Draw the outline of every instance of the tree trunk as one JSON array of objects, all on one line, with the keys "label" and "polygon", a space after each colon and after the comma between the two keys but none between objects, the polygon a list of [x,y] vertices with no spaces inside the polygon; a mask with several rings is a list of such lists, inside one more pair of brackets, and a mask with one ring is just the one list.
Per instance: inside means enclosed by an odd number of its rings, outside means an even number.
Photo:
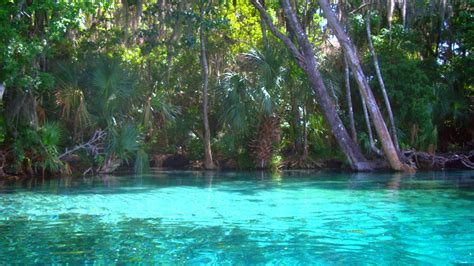
[{"label": "tree trunk", "polygon": [[260,23],[262,34],[262,40],[265,48],[269,47],[268,46],[268,43],[266,33],[266,29],[265,24],[262,18],[260,21]]},{"label": "tree trunk", "polygon": [[[166,83],[169,87],[170,83],[170,79],[172,67],[172,62],[175,52],[175,46],[176,46],[175,42],[180,38],[182,34],[181,33],[183,25],[182,24],[183,16],[178,11],[176,21],[171,35],[167,41],[167,66],[166,79]],[[178,4],[178,8],[181,12],[182,11],[186,9],[186,7],[183,3],[185,2],[181,2]],[[161,20],[160,23],[161,25]]]},{"label": "tree trunk", "polygon": [[365,100],[379,138],[380,139],[385,156],[389,163],[392,169],[399,171],[401,170],[410,171],[414,170],[407,165],[403,164],[400,159],[397,151],[393,143],[374,96],[369,86],[362,69],[355,47],[335,16],[327,0],[319,0],[320,5],[329,24],[332,28],[338,40],[341,45],[346,56],[350,67],[359,86],[360,91]]},{"label": "tree trunk", "polygon": [[203,82],[203,112],[204,134],[204,139],[203,137],[204,145],[205,159],[204,163],[205,169],[210,170],[215,168],[213,161],[210,140],[210,130],[208,118],[208,81],[209,77],[208,68],[208,64],[206,54],[205,40],[204,29],[204,7],[201,6],[200,15],[201,20],[200,31],[200,41],[201,59]]},{"label": "tree trunk", "polygon": [[307,75],[318,102],[339,146],[345,155],[351,167],[355,170],[371,170],[371,168],[358,148],[349,136],[349,135],[336,111],[334,104],[324,84],[320,73],[316,67],[316,61],[312,47],[306,35],[291,8],[288,0],[282,0],[283,8],[291,30],[292,30],[302,51],[299,51],[289,37],[281,33],[273,24],[270,18],[265,10],[257,0],[251,0],[251,2],[259,11],[272,33],[284,43],[296,59],[298,66],[304,70]]},{"label": "tree trunk", "polygon": [[299,107],[294,96],[294,94],[292,91],[291,96],[291,113],[292,117],[291,126],[293,130],[294,142],[294,153],[296,154],[300,154],[302,150],[302,140],[301,127],[301,123]]},{"label": "tree trunk", "polygon": [[321,76],[315,65],[313,65],[311,61],[315,64],[314,55],[310,58],[306,57],[307,61],[309,61],[307,65],[304,69],[308,76],[310,83],[325,117],[325,119],[329,125],[339,146],[346,156],[351,166],[355,170],[370,170],[365,168],[364,164],[366,160],[357,146],[350,137],[342,122],[342,121],[337,113],[334,103],[328,93]]},{"label": "tree trunk", "polygon": [[264,115],[259,126],[257,137],[254,140],[252,145],[254,149],[256,157],[256,169],[267,169],[270,164],[272,156],[276,150],[274,148],[276,144],[280,142],[280,119],[278,115],[272,114],[272,115]]},{"label": "tree trunk", "polygon": [[[268,43],[266,31],[266,28],[264,20],[261,16],[260,18],[260,24],[262,35],[262,40],[265,48],[269,47],[268,46]],[[265,2],[266,1],[262,0],[261,3],[264,8],[265,6]]]},{"label": "tree trunk", "polygon": [[374,139],[369,116],[367,109],[367,105],[363,97],[361,97],[363,110],[364,114],[365,121],[366,123],[369,140],[370,148],[371,151],[380,156],[384,154],[376,147]]},{"label": "tree trunk", "polygon": [[397,150],[399,150],[398,139],[396,131],[395,123],[393,114],[390,102],[388,96],[386,88],[384,84],[384,83],[381,72],[377,55],[374,48],[371,38],[370,21],[370,15],[368,15],[367,22],[367,33],[369,45],[369,48],[373,58],[375,70],[384,99],[389,117],[390,125],[394,144]]},{"label": "tree trunk", "polygon": [[403,28],[406,29],[407,27],[407,1],[409,0],[402,0],[402,18]]},{"label": "tree trunk", "polygon": [[307,127],[308,119],[307,109],[306,106],[303,106],[303,156],[305,159],[308,155],[308,131]]},{"label": "tree trunk", "polygon": [[335,92],[334,84],[333,84],[332,80],[329,80],[329,90],[330,90],[334,100],[335,108],[336,106],[336,111],[339,111],[340,110],[339,105],[338,98]]},{"label": "tree trunk", "polygon": [[392,26],[393,14],[395,6],[395,0],[388,0],[388,4],[389,4],[388,8],[388,12],[387,16],[389,27],[389,42],[391,45],[392,41]]},{"label": "tree trunk", "polygon": [[357,132],[355,126],[355,122],[353,109],[351,93],[350,82],[349,69],[347,61],[345,57],[344,58],[345,79],[346,92],[346,96],[348,107],[348,113],[350,121],[350,125],[352,136],[353,141],[357,143]]}]

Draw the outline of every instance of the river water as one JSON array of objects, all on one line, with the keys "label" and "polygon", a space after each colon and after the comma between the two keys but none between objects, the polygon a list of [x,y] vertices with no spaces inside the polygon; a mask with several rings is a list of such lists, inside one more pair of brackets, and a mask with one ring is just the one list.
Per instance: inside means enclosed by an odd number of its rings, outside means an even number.
[{"label": "river water", "polygon": [[275,174],[256,172],[220,172],[156,171],[146,175],[99,176],[84,178],[63,178],[50,180],[0,181],[0,263],[61,263],[82,264],[139,263],[194,265],[203,264],[232,265],[359,264],[419,264],[474,263],[474,171],[422,172],[415,174],[385,173],[358,174],[335,172],[291,171]]}]

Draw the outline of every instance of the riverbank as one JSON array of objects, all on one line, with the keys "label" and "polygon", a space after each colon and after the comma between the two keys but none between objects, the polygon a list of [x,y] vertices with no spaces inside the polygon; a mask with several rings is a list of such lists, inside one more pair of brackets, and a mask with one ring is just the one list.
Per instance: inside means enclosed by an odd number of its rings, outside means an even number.
[{"label": "riverbank", "polygon": [[[219,157],[215,160],[216,170],[221,171],[236,171],[259,170],[273,171],[290,170],[333,170],[352,171],[344,161],[337,159],[313,159],[309,157],[293,156],[282,158],[277,167],[273,169],[257,169],[249,167],[241,167],[235,159]],[[407,163],[408,163],[420,170],[474,170],[474,150],[468,152],[460,153],[431,154],[426,152],[406,151],[402,153]],[[0,161],[0,178],[4,180],[12,180],[25,178],[42,177],[52,177],[64,175],[79,176],[100,174],[100,172],[84,162],[78,157],[74,157],[66,162],[70,173],[35,173],[32,167],[27,167],[20,172],[10,172],[5,170],[9,168],[6,162],[4,155]],[[158,169],[181,170],[205,170],[203,160],[193,160],[181,152],[173,154],[157,154],[150,156],[149,163],[150,168]],[[388,165],[383,159],[369,161],[375,171],[385,171],[389,169]],[[133,169],[133,164],[125,162],[110,173],[126,169]]]}]

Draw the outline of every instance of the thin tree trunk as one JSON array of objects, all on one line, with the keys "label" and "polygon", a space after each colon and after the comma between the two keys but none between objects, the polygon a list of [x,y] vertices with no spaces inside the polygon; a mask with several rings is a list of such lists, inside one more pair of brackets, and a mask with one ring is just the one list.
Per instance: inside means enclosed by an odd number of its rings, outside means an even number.
[{"label": "thin tree trunk", "polygon": [[341,25],[335,16],[327,0],[319,0],[320,5],[329,24],[332,28],[348,60],[349,65],[358,84],[361,94],[365,100],[379,138],[380,139],[385,156],[389,163],[392,169],[399,171],[401,170],[408,171],[415,171],[407,165],[403,164],[400,159],[396,148],[393,143],[389,132],[384,121],[374,96],[369,86],[362,69],[355,47],[349,38],[349,37],[344,31]]},{"label": "thin tree trunk", "polygon": [[357,143],[357,131],[356,131],[354,115],[352,101],[350,83],[349,67],[346,59],[344,56],[345,81],[346,92],[346,96],[348,107],[348,112],[350,123],[350,125],[352,136],[353,141]]},{"label": "thin tree trunk", "polygon": [[203,112],[204,134],[204,146],[205,158],[204,165],[206,169],[210,170],[215,168],[213,161],[211,148],[210,141],[210,130],[208,118],[208,81],[209,77],[208,68],[208,64],[206,54],[205,38],[204,29],[204,8],[205,7],[201,6],[200,15],[201,20],[200,31],[200,41],[201,59],[203,82]]},{"label": "thin tree trunk", "polygon": [[[380,15],[381,13],[382,15],[382,7],[381,0],[376,0],[376,9]],[[377,22],[377,29],[379,32],[382,25],[382,19],[379,19]]]},{"label": "thin tree trunk", "polygon": [[[122,22],[123,31],[124,35],[123,40],[122,40],[125,46],[128,46],[129,44],[129,12],[128,14],[129,9],[128,0],[122,0],[122,9],[119,11],[122,13],[120,17],[120,21]],[[124,21],[121,21],[123,17]]]},{"label": "thin tree trunk", "polygon": [[266,30],[265,23],[262,18],[260,21],[260,23],[262,34],[262,38],[264,45],[265,48],[269,47],[268,46],[268,40],[267,42]]},{"label": "thin tree trunk", "polygon": [[333,97],[335,106],[337,111],[339,111],[340,110],[339,105],[338,98],[335,92],[334,85],[332,81],[333,80],[329,80],[329,88]]},{"label": "thin tree trunk", "polygon": [[292,126],[295,140],[294,151],[296,154],[300,154],[302,150],[302,141],[301,137],[302,137],[301,131],[300,114],[299,107],[296,101],[296,98],[292,92],[291,95],[291,102]]},{"label": "thin tree trunk", "polygon": [[[260,17],[260,24],[262,35],[262,40],[265,48],[269,47],[268,46],[268,42],[267,38],[266,29],[265,23],[262,17]],[[265,6],[265,2],[266,1],[262,0],[261,3],[264,8]]]},{"label": "thin tree trunk", "polygon": [[388,4],[389,4],[388,8],[388,12],[387,16],[389,27],[389,39],[390,45],[392,42],[392,24],[393,14],[395,6],[395,0],[388,0]]},{"label": "thin tree trunk", "polygon": [[307,75],[316,98],[331,129],[339,146],[345,155],[349,163],[354,170],[368,170],[372,169],[365,159],[357,146],[352,140],[349,135],[336,111],[334,104],[325,86],[320,73],[316,67],[316,62],[313,49],[306,35],[298,21],[292,9],[288,0],[282,0],[284,12],[290,27],[300,46],[302,51],[300,52],[290,38],[279,31],[274,25],[266,11],[257,0],[250,0],[253,5],[257,8],[265,21],[271,32],[285,44],[295,58],[299,67],[303,69]]},{"label": "thin tree trunk", "polygon": [[408,5],[407,1],[409,0],[402,0],[402,18],[403,28],[406,29],[407,27],[407,3]]},{"label": "thin tree trunk", "polygon": [[344,22],[342,21],[343,15],[343,4],[345,4],[341,1],[343,0],[337,0],[336,3],[337,7],[336,11],[337,9],[337,14],[338,20],[342,22],[343,24]]},{"label": "thin tree trunk", "polygon": [[[167,41],[167,65],[166,80],[166,84],[169,86],[170,79],[172,67],[172,61],[174,56],[175,50],[174,48],[175,44],[174,42],[181,37],[181,33],[183,25],[182,24],[183,17],[178,11],[176,22],[172,33],[170,37]],[[178,8],[181,12],[182,11],[186,9],[186,6],[183,1],[178,4]]]},{"label": "thin tree trunk", "polygon": [[308,117],[307,110],[306,106],[303,106],[303,157],[305,157],[305,159],[308,155],[308,132],[307,125]]},{"label": "thin tree trunk", "polygon": [[393,141],[395,146],[397,150],[399,150],[398,139],[396,131],[395,123],[393,114],[391,106],[383,79],[380,68],[378,58],[376,53],[371,39],[370,20],[370,15],[368,15],[367,22],[367,33],[369,45],[369,48],[373,58],[375,70],[384,99],[389,117],[390,125],[391,128]]},{"label": "thin tree trunk", "polygon": [[369,116],[367,108],[367,105],[363,97],[361,97],[363,110],[369,138],[369,142],[371,150],[372,151],[378,155],[383,155],[381,151],[376,147],[374,139],[372,130]]}]

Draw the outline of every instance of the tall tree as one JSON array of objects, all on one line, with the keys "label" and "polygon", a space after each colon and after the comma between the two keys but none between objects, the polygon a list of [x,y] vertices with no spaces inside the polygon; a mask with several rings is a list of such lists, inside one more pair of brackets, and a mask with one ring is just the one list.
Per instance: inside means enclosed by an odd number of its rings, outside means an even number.
[{"label": "tall tree", "polygon": [[390,102],[381,72],[377,55],[375,51],[371,37],[370,13],[369,11],[367,18],[366,27],[369,46],[370,51],[372,55],[375,69],[377,78],[379,83],[386,106],[389,118],[390,126],[392,133],[393,141],[397,150],[399,149],[398,140],[395,124],[394,118]]},{"label": "tall tree", "polygon": [[328,1],[326,0],[319,0],[320,6],[330,26],[333,30],[335,35],[342,47],[345,55],[347,57],[349,65],[359,86],[360,92],[366,103],[382,146],[385,156],[392,169],[399,171],[414,171],[409,166],[402,163],[399,157],[398,152],[394,145],[377,103],[366,79],[356,50],[354,45],[336,17]]},{"label": "tall tree", "polygon": [[349,114],[351,132],[354,142],[357,142],[357,132],[355,126],[355,122],[353,109],[351,93],[350,80],[350,76],[349,67],[347,61],[347,60],[344,56],[344,66],[345,78],[346,98],[348,106],[348,116]]},{"label": "tall tree", "polygon": [[288,0],[282,0],[282,4],[284,12],[289,28],[292,32],[300,48],[299,50],[295,43],[289,37],[278,30],[272,21],[265,9],[258,0],[251,0],[251,2],[258,10],[272,33],[284,43],[295,58],[299,67],[304,70],[307,75],[316,98],[331,129],[339,146],[344,153],[351,167],[356,170],[369,170],[370,168],[362,154],[349,135],[340,118],[324,83],[321,74],[317,68],[317,64],[312,46],[309,41],[307,36],[297,18]]},{"label": "tall tree", "polygon": [[210,140],[211,139],[209,122],[208,117],[208,91],[209,75],[209,71],[207,57],[206,53],[205,36],[205,17],[204,19],[205,11],[205,6],[203,2],[204,1],[200,1],[200,51],[202,71],[203,83],[203,97],[202,108],[203,114],[204,136],[203,140],[205,157],[204,160],[204,165],[206,169],[211,170],[215,168],[213,161]]},{"label": "tall tree", "polygon": [[367,129],[368,135],[369,140],[370,150],[371,151],[380,156],[381,156],[384,154],[376,147],[373,135],[373,133],[369,116],[367,109],[367,105],[363,97],[361,97],[363,111]]}]

